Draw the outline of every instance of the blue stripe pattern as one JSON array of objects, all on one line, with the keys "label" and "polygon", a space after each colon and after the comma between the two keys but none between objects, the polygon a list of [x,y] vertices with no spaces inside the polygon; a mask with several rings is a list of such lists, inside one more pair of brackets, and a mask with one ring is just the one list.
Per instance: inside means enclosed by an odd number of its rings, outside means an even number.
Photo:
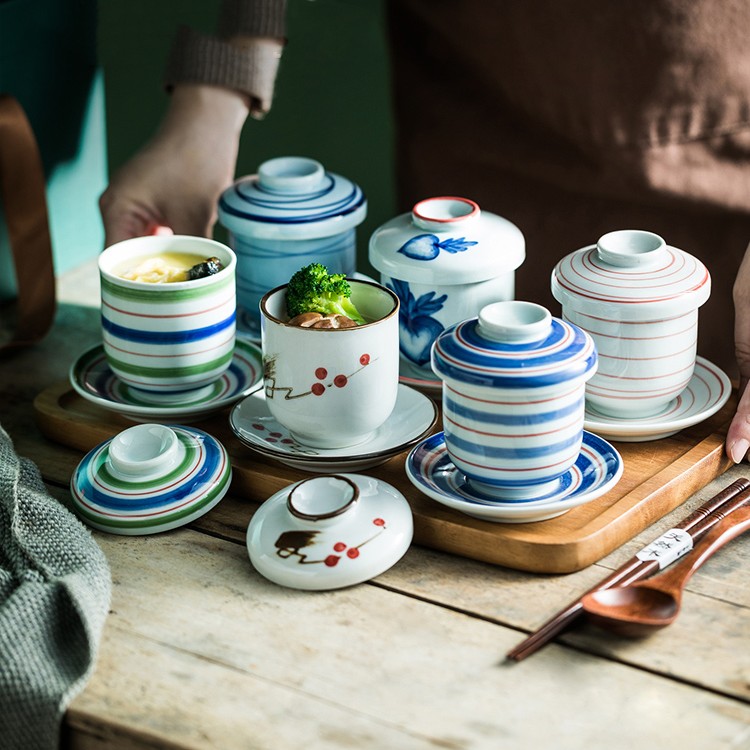
[{"label": "blue stripe pattern", "polygon": [[[444,409],[449,410],[451,414],[464,420],[470,420],[489,425],[508,426],[516,426],[535,425],[548,423],[580,413],[584,400],[583,396],[563,408],[522,414],[505,412],[501,413],[489,412],[485,409],[468,407],[458,403],[446,393],[443,393],[443,401]],[[523,403],[518,406],[523,407]]]},{"label": "blue stripe pattern", "polygon": [[102,314],[102,327],[109,334],[122,340],[146,344],[165,345],[170,345],[196,342],[222,332],[235,324],[237,312],[233,311],[231,315],[223,320],[213,325],[186,331],[148,331],[122,326],[114,323]]},{"label": "blue stripe pattern", "polygon": [[365,196],[359,187],[345,178],[326,172],[325,176],[326,184],[324,188],[307,193],[291,195],[267,189],[261,185],[259,181],[244,181],[238,183],[222,195],[219,202],[220,209],[227,214],[238,218],[261,222],[280,224],[298,224],[324,220],[336,216],[344,216],[360,209],[366,202]]},{"label": "blue stripe pattern", "polygon": [[198,490],[203,490],[211,476],[217,474],[222,460],[222,453],[215,441],[207,440],[203,442],[204,458],[198,470],[191,476],[189,481],[179,483],[177,487],[157,494],[149,494],[140,499],[136,496],[130,496],[124,497],[109,493],[103,492],[92,485],[89,472],[81,472],[79,479],[79,493],[86,501],[96,505],[100,508],[121,511],[141,511],[164,507],[188,498]]},{"label": "blue stripe pattern", "polygon": [[[464,451],[479,460],[483,458],[495,459],[511,459],[521,461],[548,457],[558,453],[565,452],[580,441],[582,436],[582,431],[579,431],[570,437],[562,441],[534,447],[522,447],[518,445],[507,447],[492,447],[457,436],[446,428],[444,432],[451,449]],[[549,481],[549,477],[545,477],[541,481]]]},{"label": "blue stripe pattern", "polygon": [[537,388],[553,385],[584,376],[596,366],[597,354],[592,340],[580,327],[553,317],[551,331],[546,340],[523,344],[509,344],[490,340],[480,335],[478,322],[476,318],[452,326],[441,334],[433,348],[433,364],[440,377],[477,386],[514,389],[525,388]]}]

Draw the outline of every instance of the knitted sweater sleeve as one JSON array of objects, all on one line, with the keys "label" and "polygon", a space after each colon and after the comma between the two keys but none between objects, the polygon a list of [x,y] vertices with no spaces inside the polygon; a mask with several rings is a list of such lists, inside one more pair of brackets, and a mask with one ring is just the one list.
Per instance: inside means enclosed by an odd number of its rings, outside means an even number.
[{"label": "knitted sweater sleeve", "polygon": [[270,109],[280,57],[285,42],[286,26],[286,0],[222,0],[216,35],[205,35],[183,25],[179,28],[168,59],[165,75],[165,84],[168,90],[181,83],[213,85],[236,90],[249,97],[251,117],[262,118]]}]

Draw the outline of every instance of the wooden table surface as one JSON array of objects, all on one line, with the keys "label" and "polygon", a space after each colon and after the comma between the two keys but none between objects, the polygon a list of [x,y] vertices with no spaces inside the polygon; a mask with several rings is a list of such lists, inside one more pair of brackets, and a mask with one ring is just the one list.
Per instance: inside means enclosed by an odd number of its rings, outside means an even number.
[{"label": "wooden table surface", "polygon": [[[232,495],[191,527],[143,538],[94,534],[110,562],[114,582],[112,604],[93,677],[66,714],[66,738],[72,748],[289,748],[506,748],[634,748],[645,744],[684,749],[750,748],[750,534],[737,540],[714,557],[691,579],[678,622],[644,641],[624,641],[582,623],[521,663],[504,663],[504,654],[531,630],[733,479],[750,473],[747,465],[733,468],[670,514],[600,561],[572,575],[548,575],[524,573],[414,546],[398,564],[372,582],[335,592],[298,592],[267,583],[250,565],[241,537],[256,504]],[[68,505],[68,481],[82,454],[45,439],[34,422],[32,403],[37,393],[64,377],[78,353],[99,341],[97,309],[97,287],[93,266],[60,279],[60,304],[55,329],[41,345],[0,361],[1,418],[19,453],[37,462],[53,495]]]}]

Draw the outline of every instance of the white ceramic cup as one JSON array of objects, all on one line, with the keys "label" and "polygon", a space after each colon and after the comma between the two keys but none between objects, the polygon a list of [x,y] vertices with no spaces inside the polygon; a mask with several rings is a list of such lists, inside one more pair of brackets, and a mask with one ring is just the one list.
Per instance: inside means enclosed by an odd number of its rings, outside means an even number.
[{"label": "white ceramic cup", "polygon": [[314,329],[287,325],[286,286],[279,287],[266,294],[260,302],[265,394],[270,414],[292,433],[300,443],[322,448],[338,448],[362,443],[384,424],[392,412],[396,402],[399,373],[398,313],[399,301],[393,292],[374,282],[349,280],[352,290],[351,299],[368,323],[353,328],[335,329]]},{"label": "white ceramic cup", "polygon": [[587,385],[586,396],[589,406],[602,415],[628,419],[649,417],[663,412],[681,394],[693,376],[698,340],[698,308],[709,298],[711,277],[702,262],[683,251],[667,245],[663,238],[651,232],[640,230],[618,230],[603,235],[596,244],[572,253],[557,264],[552,275],[552,292],[562,305],[563,317],[588,332],[596,342],[600,367]]},{"label": "white ceramic cup", "polygon": [[[172,235],[133,238],[110,246],[99,257],[101,288],[101,319],[104,350],[109,366],[117,377],[130,386],[162,396],[179,397],[180,392],[210,385],[224,373],[232,362],[236,327],[235,256],[232,250],[221,243],[199,237]],[[164,283],[153,283],[122,278],[121,272],[136,261],[170,252],[187,253],[200,260],[217,256],[224,267],[218,273],[195,280]]]}]

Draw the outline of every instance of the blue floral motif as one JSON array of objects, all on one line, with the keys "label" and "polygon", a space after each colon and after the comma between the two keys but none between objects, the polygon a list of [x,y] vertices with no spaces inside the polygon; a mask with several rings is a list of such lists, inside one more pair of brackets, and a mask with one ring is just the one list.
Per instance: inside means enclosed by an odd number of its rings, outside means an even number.
[{"label": "blue floral motif", "polygon": [[456,253],[465,251],[471,246],[478,244],[477,241],[471,241],[464,238],[448,238],[442,241],[435,234],[422,234],[414,237],[407,241],[397,252],[405,254],[406,256],[416,260],[432,260],[438,256],[441,250],[451,253]]},{"label": "blue floral motif", "polygon": [[426,365],[430,360],[430,354],[432,345],[445,327],[431,315],[442,309],[447,298],[446,293],[436,298],[434,290],[416,298],[410,289],[408,282],[393,279],[392,284],[386,284],[399,297],[400,303],[399,319],[400,335],[400,351],[406,358],[420,366]]}]

